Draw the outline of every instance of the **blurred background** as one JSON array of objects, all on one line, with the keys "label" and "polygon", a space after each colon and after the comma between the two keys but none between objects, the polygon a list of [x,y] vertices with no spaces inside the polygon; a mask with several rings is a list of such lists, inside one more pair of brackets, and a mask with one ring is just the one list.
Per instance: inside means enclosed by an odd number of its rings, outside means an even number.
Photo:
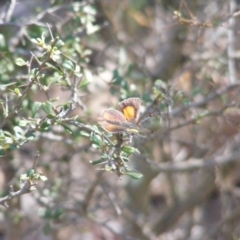
[{"label": "blurred background", "polygon": [[[239,42],[240,6],[237,0],[222,1],[172,0],[89,0],[75,1],[53,0],[1,0],[0,5],[0,198],[0,239],[13,240],[19,239],[30,240],[104,240],[177,240],[206,240],[210,239],[227,240],[240,238],[240,188],[239,81]],[[119,176],[114,170],[108,171],[104,165],[95,166],[90,163],[101,158],[107,150],[102,142],[105,137],[103,130],[98,126],[97,119],[102,110],[110,107],[118,109],[118,102],[130,97],[139,97],[142,103],[140,119],[148,119],[140,124],[140,128],[149,130],[141,136],[134,136],[130,145],[139,150],[129,156],[129,167],[143,174],[142,178],[134,179],[126,175]],[[24,193],[23,188],[26,178],[31,185],[37,184],[34,191]],[[29,169],[34,169],[39,175],[31,175]],[[110,137],[115,142],[116,135]],[[13,196],[20,189],[20,193]]]}]

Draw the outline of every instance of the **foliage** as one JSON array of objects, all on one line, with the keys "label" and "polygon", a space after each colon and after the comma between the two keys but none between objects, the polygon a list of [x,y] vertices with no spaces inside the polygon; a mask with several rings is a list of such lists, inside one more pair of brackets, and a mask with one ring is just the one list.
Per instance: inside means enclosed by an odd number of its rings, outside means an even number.
[{"label": "foliage", "polygon": [[[156,1],[134,1],[122,3],[114,0],[111,5],[104,1],[80,1],[76,2],[50,1],[47,7],[38,3],[34,11],[28,7],[25,13],[28,17],[18,19],[13,0],[0,14],[0,144],[2,196],[0,200],[4,216],[3,221],[8,220],[11,224],[2,231],[11,239],[32,237],[22,235],[29,229],[38,225],[35,217],[41,218],[42,234],[50,235],[55,239],[63,239],[70,234],[72,239],[79,234],[81,239],[88,239],[88,233],[97,240],[98,232],[105,239],[151,239],[155,238],[196,239],[195,227],[201,228],[200,239],[216,239],[238,238],[239,216],[234,209],[239,209],[238,187],[239,183],[239,135],[237,130],[239,125],[239,88],[236,55],[230,37],[235,38],[233,29],[235,14],[226,19],[221,16],[227,16],[226,9],[216,2],[211,11],[206,5],[182,0],[177,10],[176,3],[169,2],[167,6]],[[141,98],[141,114],[137,128],[116,133],[107,132],[99,125],[98,118],[102,110],[110,107],[118,110],[117,103],[131,97]],[[209,213],[203,203],[210,204],[213,198],[222,208],[221,215],[213,210]],[[216,220],[211,224],[206,223],[207,213]],[[223,35],[221,25],[229,21],[229,25]],[[31,207],[35,219],[28,211]],[[79,226],[85,230],[79,233]],[[14,229],[10,234],[6,229]],[[120,124],[115,119],[113,124]]]}]

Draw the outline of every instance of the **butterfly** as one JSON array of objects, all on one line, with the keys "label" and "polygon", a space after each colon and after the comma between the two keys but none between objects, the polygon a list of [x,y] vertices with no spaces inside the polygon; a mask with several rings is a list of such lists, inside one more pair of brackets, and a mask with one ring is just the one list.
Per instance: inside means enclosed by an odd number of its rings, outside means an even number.
[{"label": "butterfly", "polygon": [[119,111],[115,109],[106,109],[102,111],[98,119],[98,123],[102,126],[102,128],[111,133],[121,133],[126,132],[130,134],[138,134],[139,132],[139,128],[137,125],[139,120],[141,104],[141,100],[138,98],[129,98],[119,103],[119,106],[121,111]]}]

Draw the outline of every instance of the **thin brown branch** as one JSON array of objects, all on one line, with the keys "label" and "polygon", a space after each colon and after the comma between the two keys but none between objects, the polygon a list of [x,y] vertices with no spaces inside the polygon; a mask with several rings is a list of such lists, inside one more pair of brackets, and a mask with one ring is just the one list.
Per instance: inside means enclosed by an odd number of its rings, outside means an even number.
[{"label": "thin brown branch", "polygon": [[[236,83],[237,79],[236,63],[234,58],[231,57],[235,51],[235,29],[236,18],[232,16],[232,17],[229,18],[228,37],[228,64],[229,78],[229,82],[232,83]],[[230,13],[235,12],[237,5],[236,0],[231,0],[230,3]]]},{"label": "thin brown branch", "polygon": [[202,177],[202,181],[194,187],[194,190],[190,191],[186,197],[180,201],[175,203],[167,208],[163,213],[161,213],[159,218],[155,223],[153,226],[153,231],[158,235],[166,231],[174,225],[184,213],[189,211],[193,209],[195,206],[199,204],[211,193],[215,186],[215,179],[214,170],[213,170],[211,171],[210,171]]},{"label": "thin brown branch", "polygon": [[208,231],[207,232],[205,236],[205,238],[206,240],[211,239],[215,239],[217,238],[213,238],[218,232],[219,234],[219,232],[225,224],[228,224],[236,220],[240,217],[240,207],[238,206],[234,211],[233,213],[229,214],[226,216],[213,227]]},{"label": "thin brown branch", "polygon": [[23,185],[20,190],[16,191],[17,192],[14,192],[12,184],[10,187],[9,194],[6,196],[0,199],[0,205],[5,205],[3,206],[8,207],[7,201],[8,201],[14,198],[25,194],[30,192],[31,191],[31,187],[35,186],[30,182],[32,181],[28,180],[23,184]]},{"label": "thin brown branch", "polygon": [[162,172],[169,172],[174,173],[189,172],[199,170],[208,169],[212,169],[216,166],[218,167],[226,165],[230,163],[240,161],[239,157],[240,155],[240,150],[233,152],[229,153],[231,154],[217,156],[209,159],[192,159],[188,161],[181,162],[167,163],[161,163],[159,164],[154,162],[147,159],[147,161],[155,166],[155,168]]},{"label": "thin brown branch", "polygon": [[[221,97],[223,93],[229,92],[235,89],[240,87],[240,84],[238,83],[233,83],[219,89],[215,92],[203,98],[203,100],[196,102],[188,103],[190,104],[174,109],[170,114],[173,117],[179,115],[183,113],[189,109],[192,108],[201,107],[210,102],[210,101],[215,99]],[[163,115],[169,114],[170,113],[168,113],[164,114],[163,112]]]},{"label": "thin brown branch", "polygon": [[[8,206],[7,202],[12,199],[28,193],[31,192],[32,189],[36,184],[29,179],[27,179],[22,186],[20,190],[14,192],[13,186],[11,185],[10,184],[9,194],[6,196],[0,199],[0,205],[2,205],[6,207],[8,207]],[[35,156],[32,168],[33,169],[35,170],[39,156],[39,152],[37,152],[37,154]]]}]

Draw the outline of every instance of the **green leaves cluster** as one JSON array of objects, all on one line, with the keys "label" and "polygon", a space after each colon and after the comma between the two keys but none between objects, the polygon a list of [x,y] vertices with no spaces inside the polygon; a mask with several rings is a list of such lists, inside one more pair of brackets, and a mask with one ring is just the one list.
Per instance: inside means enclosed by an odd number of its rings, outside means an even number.
[{"label": "green leaves cluster", "polygon": [[[119,176],[126,175],[136,179],[143,177],[141,173],[136,170],[132,169],[130,165],[130,158],[132,154],[140,154],[139,150],[129,145],[132,137],[127,134],[116,134],[116,138],[111,135],[106,136],[104,133],[100,133],[92,132],[91,137],[92,146],[96,148],[101,150],[103,154],[102,154],[100,159],[92,161],[90,161],[91,164],[97,166],[103,166],[102,170],[116,172]],[[112,138],[113,140],[109,139]]]}]

